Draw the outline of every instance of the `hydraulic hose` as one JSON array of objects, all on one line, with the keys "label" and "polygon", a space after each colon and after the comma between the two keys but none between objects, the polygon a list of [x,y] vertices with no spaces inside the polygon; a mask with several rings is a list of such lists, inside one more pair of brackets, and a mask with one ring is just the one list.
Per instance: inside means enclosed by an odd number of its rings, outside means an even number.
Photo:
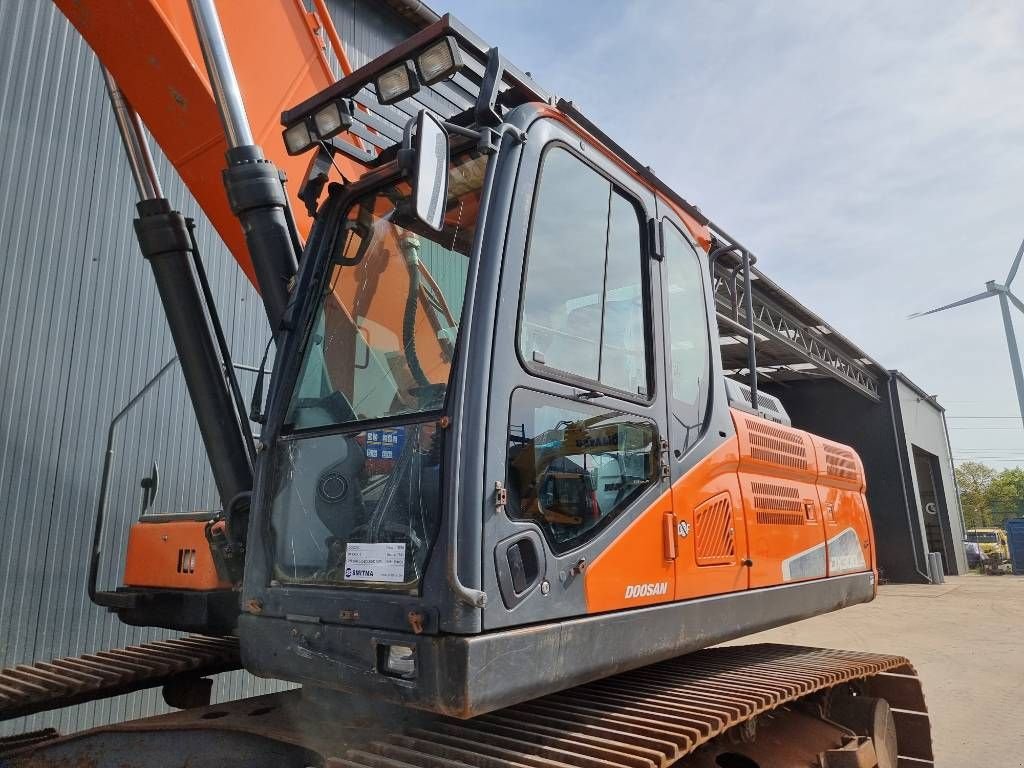
[{"label": "hydraulic hose", "polygon": [[417,384],[422,387],[430,386],[430,382],[422,368],[417,353],[415,343],[415,320],[420,288],[419,259],[420,240],[413,234],[405,234],[401,241],[401,245],[409,272],[409,289],[406,301],[403,318],[403,343],[406,359],[413,377]]}]

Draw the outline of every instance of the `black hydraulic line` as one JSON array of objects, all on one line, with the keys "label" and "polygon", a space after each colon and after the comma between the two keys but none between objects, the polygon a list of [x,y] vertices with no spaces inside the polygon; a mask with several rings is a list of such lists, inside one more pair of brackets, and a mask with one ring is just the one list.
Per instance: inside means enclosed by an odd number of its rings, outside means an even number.
[{"label": "black hydraulic line", "polygon": [[430,381],[423,370],[418,357],[415,344],[415,321],[420,289],[419,258],[419,243],[415,236],[406,234],[403,238],[401,245],[406,259],[409,275],[409,287],[403,315],[403,347],[405,351],[405,356],[414,379],[419,386],[425,387],[430,385]]},{"label": "black hydraulic line", "polygon": [[195,236],[194,222],[190,219],[185,219],[192,248],[192,261],[209,315],[222,362],[222,367],[235,405],[246,446],[249,450],[250,461],[255,461],[255,451],[252,433],[245,415],[246,410],[234,367],[231,363],[230,351],[220,321],[204,265],[200,256],[198,245]]},{"label": "black hydraulic line", "polygon": [[225,510],[230,511],[230,503],[241,494],[251,491],[253,482],[250,448],[246,441],[243,410],[241,414],[225,377],[224,363],[211,332],[202,291],[191,265],[192,242],[184,215],[172,210],[167,200],[159,198],[138,203],[135,228],[142,252],[152,268],[162,303],[221,501]]}]

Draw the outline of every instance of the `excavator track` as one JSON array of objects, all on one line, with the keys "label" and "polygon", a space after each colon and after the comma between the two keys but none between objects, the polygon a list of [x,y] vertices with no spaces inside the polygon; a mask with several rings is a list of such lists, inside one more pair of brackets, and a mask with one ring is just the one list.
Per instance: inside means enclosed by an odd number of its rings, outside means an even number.
[{"label": "excavator track", "polygon": [[714,738],[743,723],[806,696],[846,683],[865,680],[867,693],[888,700],[894,711],[902,765],[932,765],[930,727],[916,673],[904,657],[834,650],[766,644],[709,649],[568,690],[467,721],[445,721],[370,743],[363,749],[351,750],[332,766],[351,768],[453,768],[457,766],[505,767],[522,765],[549,768],[668,768]]},{"label": "excavator track", "polygon": [[[831,696],[857,694],[866,700],[885,699],[892,711],[900,768],[933,766],[929,720],[917,675],[904,657],[781,645],[751,645],[714,648],[627,672],[464,721],[400,708],[382,709],[354,697],[324,700],[297,690],[199,708],[103,728],[14,750],[5,756],[12,768],[51,766],[87,757],[89,766],[219,766],[224,755],[246,754],[261,765],[257,758],[278,750],[266,765],[283,766],[320,764],[326,768],[666,768],[673,765],[758,765],[893,766],[893,762],[866,761],[852,753],[835,762],[818,761],[819,748],[809,746],[812,731],[836,727],[819,709]],[[782,735],[770,749],[797,747],[813,757],[795,762],[781,754],[763,762],[720,763],[709,750],[756,740],[755,735],[775,727]]]},{"label": "excavator track", "polygon": [[94,700],[238,669],[240,664],[237,638],[225,637],[188,636],[170,640],[152,642],[70,658],[0,669],[0,720],[5,720]]}]

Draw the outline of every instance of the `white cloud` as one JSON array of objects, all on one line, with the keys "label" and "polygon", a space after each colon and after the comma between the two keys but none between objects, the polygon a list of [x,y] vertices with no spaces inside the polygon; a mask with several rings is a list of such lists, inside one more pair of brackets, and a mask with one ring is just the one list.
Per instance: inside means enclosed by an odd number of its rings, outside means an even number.
[{"label": "white cloud", "polygon": [[[900,369],[947,406],[951,415],[1016,415],[1017,408],[997,304],[992,300],[911,322],[905,315],[979,291],[986,279],[1002,280],[1024,232],[1024,46],[1024,5],[986,2],[744,2],[515,2],[479,4],[456,0],[451,9],[550,89],[575,100],[609,133],[756,252],[763,269],[885,365]],[[988,448],[1002,456],[1024,451],[1021,430],[953,430],[954,454]],[[952,427],[979,425],[952,419]]]}]

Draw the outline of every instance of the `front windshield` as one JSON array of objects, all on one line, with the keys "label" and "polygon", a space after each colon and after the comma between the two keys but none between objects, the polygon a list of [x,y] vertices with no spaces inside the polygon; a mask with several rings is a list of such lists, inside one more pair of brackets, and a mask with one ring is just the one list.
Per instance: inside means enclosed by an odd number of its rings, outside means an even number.
[{"label": "front windshield", "polygon": [[300,374],[285,421],[289,429],[298,430],[429,412],[443,408],[462,313],[469,254],[474,238],[487,157],[474,152],[453,157],[449,178],[449,198],[442,230],[437,233],[413,217],[411,187],[405,179],[395,180],[354,201],[345,216],[328,269],[328,275],[305,350]]},{"label": "front windshield", "polygon": [[973,531],[969,531],[967,535],[967,539],[969,542],[980,543],[998,543],[997,535],[995,532]]}]

